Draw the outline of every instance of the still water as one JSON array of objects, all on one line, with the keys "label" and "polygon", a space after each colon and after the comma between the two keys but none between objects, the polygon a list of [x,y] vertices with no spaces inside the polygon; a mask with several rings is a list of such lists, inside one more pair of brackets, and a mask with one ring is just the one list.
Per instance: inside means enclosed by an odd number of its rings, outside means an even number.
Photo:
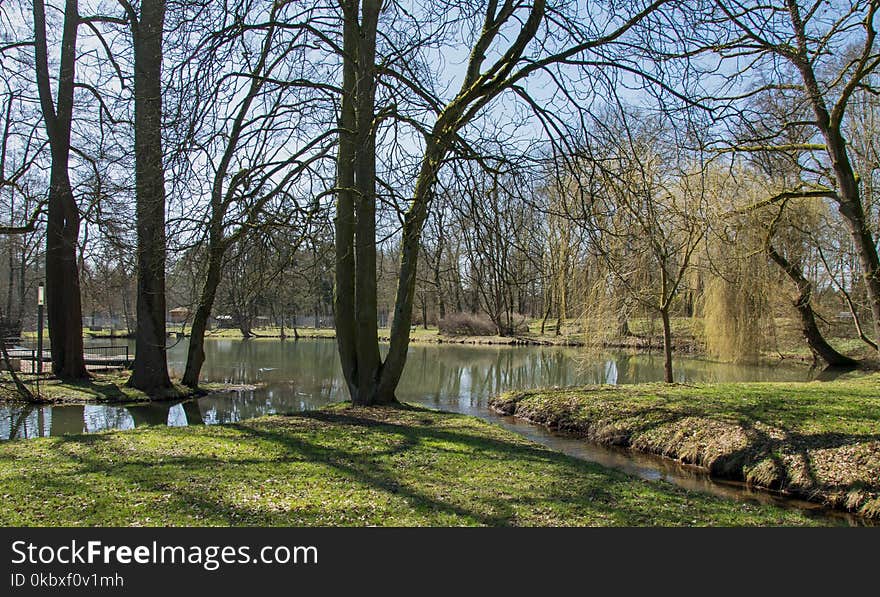
[{"label": "still water", "polygon": [[[206,362],[202,372],[204,380],[258,387],[217,394],[187,403],[159,403],[132,406],[96,405],[28,407],[0,405],[0,440],[130,428],[148,424],[178,425],[231,423],[272,413],[288,413],[311,409],[346,399],[334,340],[255,340],[211,339],[206,341]],[[406,369],[398,390],[398,399],[432,407],[501,420],[487,409],[487,400],[505,390],[593,383],[626,384],[661,380],[664,372],[661,355],[629,355],[621,353],[585,360],[577,348],[551,347],[525,347],[417,344],[411,347]],[[676,361],[676,381],[684,382],[751,381],[783,381],[806,380],[809,372],[802,368],[741,366],[681,358]],[[170,347],[168,355],[172,375],[182,375],[186,356],[186,339]]]},{"label": "still water", "polygon": [[[627,384],[662,380],[663,372],[662,355],[616,353],[585,359],[580,349],[561,347],[526,347],[412,344],[406,368],[397,393],[399,400],[481,417],[564,453],[624,471],[649,480],[666,480],[687,488],[739,500],[758,500],[806,510],[831,523],[861,524],[868,521],[819,509],[816,505],[749,489],[742,484],[714,481],[702,470],[658,457],[594,445],[489,411],[487,399],[505,390],[584,384]],[[231,423],[268,414],[291,413],[315,408],[346,399],[334,340],[255,340],[207,339],[203,380],[256,387],[221,393],[186,402],[139,405],[95,405],[27,407],[0,404],[0,439],[17,439],[139,427],[143,425],[183,425]],[[732,365],[679,357],[674,364],[677,382],[804,381],[811,377],[807,368]],[[169,365],[174,376],[182,375],[187,348],[185,339],[169,348]]]}]

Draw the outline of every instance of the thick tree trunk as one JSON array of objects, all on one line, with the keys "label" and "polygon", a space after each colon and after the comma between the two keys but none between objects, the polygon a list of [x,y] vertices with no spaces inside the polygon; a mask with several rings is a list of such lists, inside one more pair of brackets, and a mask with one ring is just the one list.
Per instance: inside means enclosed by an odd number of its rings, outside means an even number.
[{"label": "thick tree trunk", "polygon": [[64,176],[56,177],[49,195],[49,205],[47,221],[46,282],[46,311],[48,328],[51,344],[52,372],[58,377],[64,379],[81,379],[87,377],[83,354],[81,300],[78,271],[76,264],[76,241],[79,225],[79,216],[66,174],[66,164]]},{"label": "thick tree trunk", "polygon": [[343,95],[339,120],[340,136],[337,160],[336,271],[334,294],[334,308],[337,343],[344,378],[353,404],[368,405],[396,402],[392,391],[389,395],[380,393],[379,386],[382,364],[378,343],[376,256],[376,142],[374,125],[376,81],[375,54],[378,18],[381,4],[378,0],[348,0],[342,2],[344,25]]},{"label": "thick tree trunk", "polygon": [[50,186],[48,196],[46,242],[46,308],[48,328],[50,338],[53,374],[63,379],[80,379],[88,377],[83,356],[81,299],[77,260],[77,251],[80,217],[72,190],[68,172],[75,72],[77,30],[79,21],[77,0],[66,0],[62,40],[60,69],[57,90],[57,113],[49,81],[44,0],[34,0],[35,60],[36,76],[41,108],[51,149]]},{"label": "thick tree trunk", "polygon": [[798,312],[801,322],[802,333],[815,359],[822,359],[829,367],[855,367],[859,365],[857,361],[838,352],[825,340],[817,325],[811,304],[812,286],[811,282],[806,278],[798,267],[791,263],[772,246],[768,244],[767,251],[769,256],[788,276],[795,284],[798,290],[798,295],[794,302],[794,306]]},{"label": "thick tree trunk", "polygon": [[[355,210],[356,106],[356,90],[357,86],[356,57],[358,50],[358,4],[356,0],[342,1],[344,16],[343,40],[345,55],[343,59],[343,89],[339,119],[339,142],[337,158],[335,237],[336,246],[335,259],[334,314],[338,350],[344,379],[353,403],[358,400],[356,341],[355,288],[356,265],[355,256]],[[314,322],[317,329],[317,307]]]},{"label": "thick tree trunk", "polygon": [[162,61],[162,40],[165,9],[164,0],[142,0],[140,21],[132,24],[135,53],[134,97],[135,101],[135,157],[138,281],[136,343],[134,367],[129,385],[149,393],[157,392],[171,387],[167,366],[166,337],[165,261],[166,257],[165,228],[165,195],[161,137],[162,115],[161,67]]},{"label": "thick tree trunk", "polygon": [[395,402],[394,396],[377,395],[376,391],[381,373],[381,357],[378,345],[378,335],[376,229],[376,133],[374,123],[376,80],[375,58],[378,17],[381,5],[380,0],[363,0],[358,53],[358,75],[356,93],[356,134],[355,176],[357,193],[355,197],[356,213],[355,231],[356,265],[355,287],[357,380],[359,391],[357,404],[373,404]]}]

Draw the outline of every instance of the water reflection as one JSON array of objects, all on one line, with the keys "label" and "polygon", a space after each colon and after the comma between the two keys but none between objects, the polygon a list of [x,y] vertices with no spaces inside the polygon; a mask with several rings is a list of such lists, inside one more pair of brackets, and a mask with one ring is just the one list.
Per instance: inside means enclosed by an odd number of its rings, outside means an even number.
[{"label": "water reflection", "polygon": [[[0,439],[21,438],[132,428],[147,425],[184,425],[230,423],[267,414],[298,412],[346,399],[333,340],[284,341],[215,339],[206,342],[207,357],[202,378],[231,384],[258,385],[258,389],[229,392],[181,403],[157,403],[126,406],[108,405],[63,405],[39,407],[0,404]],[[443,344],[413,346],[398,392],[399,399],[429,406],[488,417],[487,401],[492,395],[511,389],[598,383],[625,384],[662,380],[663,364],[660,355],[613,354],[605,358],[584,360],[579,349],[558,347],[499,347]],[[752,367],[681,358],[676,363],[675,378],[680,382],[769,381],[807,380],[807,370],[783,367]],[[169,365],[176,376],[183,372],[187,343],[181,341],[169,350]]]}]

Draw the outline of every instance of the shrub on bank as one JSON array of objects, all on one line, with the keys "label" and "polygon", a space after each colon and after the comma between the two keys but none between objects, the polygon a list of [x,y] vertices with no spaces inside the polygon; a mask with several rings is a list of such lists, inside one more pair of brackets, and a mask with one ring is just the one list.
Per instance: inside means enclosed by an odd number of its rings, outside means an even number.
[{"label": "shrub on bank", "polygon": [[[453,313],[438,321],[439,333],[451,336],[493,336],[499,334],[498,326],[485,314]],[[528,332],[528,326],[524,317],[518,315],[510,326],[502,326],[501,335],[510,336],[517,334],[523,334]]]},{"label": "shrub on bank", "polygon": [[482,314],[460,313],[452,313],[439,321],[438,326],[440,333],[452,336],[491,336],[497,334],[497,329],[494,323],[486,316]]}]

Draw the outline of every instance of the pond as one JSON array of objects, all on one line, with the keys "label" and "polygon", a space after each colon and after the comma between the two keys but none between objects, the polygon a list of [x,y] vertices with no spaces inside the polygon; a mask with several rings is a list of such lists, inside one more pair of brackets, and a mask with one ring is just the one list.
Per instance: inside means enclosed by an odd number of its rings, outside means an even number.
[{"label": "pond", "polygon": [[[130,406],[104,405],[27,407],[0,405],[0,439],[22,438],[117,429],[128,429],[145,424],[181,425],[231,423],[268,414],[299,412],[346,399],[334,340],[207,339],[203,380],[255,386],[259,389],[216,394],[190,403],[164,403]],[[398,392],[399,400],[500,420],[488,411],[487,402],[491,396],[510,389],[597,383],[624,384],[661,380],[663,375],[662,356],[614,353],[598,358],[584,358],[580,348],[532,346],[522,347],[446,344],[413,344]],[[808,379],[809,373],[805,368],[732,365],[679,357],[674,368],[677,382],[767,381],[795,381]],[[187,347],[185,339],[169,348],[168,357],[172,375],[182,375]]]},{"label": "pond", "polygon": [[[663,355],[616,353],[586,358],[582,349],[565,347],[438,344],[413,344],[398,392],[399,400],[481,417],[565,453],[652,480],[663,479],[688,488],[736,499],[771,501],[814,511],[817,516],[830,517],[837,522],[859,522],[853,518],[826,512],[813,505],[750,489],[742,484],[712,481],[702,470],[657,457],[595,445],[507,417],[498,416],[487,408],[488,398],[506,390],[582,384],[627,384],[663,380]],[[334,340],[207,339],[203,380],[259,387],[255,389],[221,393],[186,402],[126,406],[112,405],[47,406],[40,408],[0,405],[0,439],[16,439],[162,424],[175,425],[231,423],[268,414],[304,411],[346,399]],[[733,365],[682,357],[675,360],[675,378],[677,382],[804,381],[811,378],[806,367]],[[169,366],[177,377],[183,372],[187,345],[184,339],[169,349]]]}]

